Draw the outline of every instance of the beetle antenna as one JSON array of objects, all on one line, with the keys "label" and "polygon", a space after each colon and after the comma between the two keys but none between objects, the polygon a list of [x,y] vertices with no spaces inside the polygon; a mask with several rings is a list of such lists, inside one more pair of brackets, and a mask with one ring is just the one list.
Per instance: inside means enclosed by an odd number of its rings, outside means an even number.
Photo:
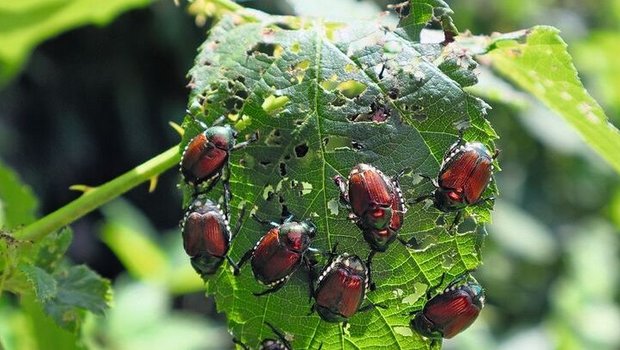
[{"label": "beetle antenna", "polygon": [[214,120],[212,124],[213,126],[218,125],[223,123],[226,117],[223,115],[222,115],[219,117],[215,120]]},{"label": "beetle antenna", "polygon": [[407,204],[416,204],[423,201],[427,199],[429,199],[433,198],[433,195],[431,194],[427,195],[424,195],[416,198],[412,200],[407,202]]},{"label": "beetle antenna", "polygon": [[232,148],[233,151],[236,150],[246,147],[250,144],[257,141],[259,139],[259,135],[258,131],[252,134],[248,140],[235,144]]},{"label": "beetle antenna", "polygon": [[254,213],[251,214],[251,215],[253,219],[259,223],[260,224],[266,226],[280,226],[276,224],[267,220],[261,218]]},{"label": "beetle antenna", "polygon": [[[411,167],[407,167],[403,169],[397,174],[393,177],[393,181],[398,182],[403,175],[408,172],[412,170],[412,168]],[[419,175],[422,177],[431,180],[430,177]]]}]

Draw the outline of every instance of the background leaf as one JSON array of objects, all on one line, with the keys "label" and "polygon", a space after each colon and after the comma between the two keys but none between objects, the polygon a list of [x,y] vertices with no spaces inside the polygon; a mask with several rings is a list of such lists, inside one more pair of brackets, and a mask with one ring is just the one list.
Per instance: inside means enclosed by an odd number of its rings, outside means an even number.
[{"label": "background leaf", "polygon": [[[209,122],[224,114],[244,138],[258,130],[261,140],[232,155],[232,220],[235,225],[239,206],[246,205],[261,217],[276,221],[290,212],[299,219],[310,218],[319,228],[314,246],[327,251],[337,241],[340,250],[366,257],[369,251],[358,228],[346,218],[348,210],[338,204],[339,193],[331,179],[335,174],[347,176],[351,167],[360,162],[372,163],[391,177],[405,168],[414,169],[401,180],[405,197],[411,199],[431,191],[433,187],[414,173],[436,175],[444,153],[457,138],[457,127],[470,126],[465,137],[492,144],[495,134],[484,117],[487,104],[464,92],[461,85],[449,76],[460,77],[468,85],[474,82],[471,74],[463,74],[475,66],[470,59],[461,60],[462,64],[441,64],[455,58],[456,51],[437,44],[417,44],[375,23],[334,23],[256,14],[256,22],[246,22],[234,15],[221,20],[202,47],[190,74],[192,91],[189,106],[193,114],[185,119],[186,132],[180,149],[201,130],[194,118]],[[424,290],[430,285],[436,285],[445,271],[450,277],[475,268],[480,264],[479,250],[484,232],[475,230],[452,235],[436,223],[441,214],[433,208],[418,205],[410,207],[400,236],[420,242],[421,249],[414,252],[397,243],[374,259],[373,274],[378,290],[367,294],[370,301],[390,306],[355,315],[347,328],[321,321],[317,315],[308,316],[307,278],[299,271],[278,293],[258,298],[251,293],[266,288],[256,283],[248,266],[236,279],[226,265],[207,282],[207,293],[215,295],[219,311],[226,312],[234,335],[252,347],[273,334],[264,323],[269,322],[294,337],[292,345],[297,348],[371,348],[382,346],[394,348],[428,348],[431,343],[409,329],[408,312],[422,307]],[[253,220],[245,220],[229,255],[236,260],[267,231]],[[489,218],[488,208],[481,207],[471,211],[482,222]],[[371,122],[376,113],[389,115],[384,122]],[[193,190],[185,184],[185,206],[189,203]],[[218,186],[210,195],[215,199],[221,194]]]},{"label": "background leaf", "polygon": [[37,201],[33,194],[31,189],[20,181],[16,174],[3,163],[0,160],[0,228],[14,228],[20,225],[25,225],[35,220],[34,214],[37,207]]},{"label": "background leaf", "polygon": [[35,295],[40,303],[44,303],[53,297],[57,295],[58,291],[57,286],[57,281],[48,273],[44,270],[36,266],[25,265],[20,268],[30,283],[31,283],[35,292]]},{"label": "background leaf", "polygon": [[45,312],[49,315],[62,327],[75,332],[79,329],[86,310],[101,315],[109,305],[111,298],[111,291],[109,281],[101,277],[84,265],[77,265],[59,271],[53,275],[56,281],[57,291],[55,295],[44,300],[40,300],[44,305]]},{"label": "background leaf", "polygon": [[616,127],[609,122],[603,110],[594,99],[590,96],[581,83],[564,42],[554,27],[538,26],[526,31],[515,32],[493,39],[488,48],[488,53],[480,59],[487,60],[495,69],[540,100],[549,108],[556,112],[575,128],[591,147],[618,172],[620,172],[620,158],[617,153],[620,148],[620,133]]},{"label": "background leaf", "polygon": [[152,0],[109,0],[105,1],[87,0],[25,0],[23,1],[3,1],[0,5],[0,50],[0,86],[4,83],[19,70],[32,49],[41,42],[59,33],[69,29],[88,24],[104,25],[110,21],[119,14],[129,9],[148,5]]}]

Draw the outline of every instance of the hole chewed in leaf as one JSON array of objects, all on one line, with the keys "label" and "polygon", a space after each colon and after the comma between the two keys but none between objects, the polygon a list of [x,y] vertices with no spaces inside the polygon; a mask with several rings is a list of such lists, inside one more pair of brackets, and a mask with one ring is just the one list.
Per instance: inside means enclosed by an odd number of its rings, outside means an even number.
[{"label": "hole chewed in leaf", "polygon": [[328,91],[333,91],[339,86],[338,79],[337,75],[334,74],[329,78],[320,82],[320,86],[325,90]]},{"label": "hole chewed in leaf", "polygon": [[291,52],[295,53],[296,54],[300,52],[301,48],[301,47],[299,43],[300,42],[296,42],[292,44],[290,48]]},{"label": "hole chewed in leaf", "polygon": [[351,99],[356,97],[363,93],[367,89],[367,85],[355,80],[347,80],[337,85],[336,88],[339,91],[346,97]]},{"label": "hole chewed in leaf", "polygon": [[397,99],[399,94],[399,89],[394,87],[395,88],[391,88],[388,92],[388,97],[394,100],[395,99]]},{"label": "hole chewed in leaf", "polygon": [[285,176],[287,175],[286,164],[282,162],[280,164],[279,162],[279,167],[280,175],[284,177]]},{"label": "hole chewed in leaf", "polygon": [[345,105],[347,101],[346,100],[345,98],[339,97],[335,99],[331,102],[331,106],[332,105],[336,107],[340,107]]},{"label": "hole chewed in leaf", "polygon": [[289,101],[289,97],[285,96],[279,96],[271,95],[266,98],[261,106],[266,113],[270,115],[274,115],[281,111],[284,107]]},{"label": "hole chewed in leaf", "polygon": [[360,143],[356,141],[351,141],[351,145],[353,149],[358,150],[358,151],[364,149],[364,146]]},{"label": "hole chewed in leaf", "polygon": [[307,144],[305,143],[298,145],[295,148],[295,153],[298,158],[302,158],[307,154],[309,149]]},{"label": "hole chewed in leaf", "polygon": [[384,104],[373,102],[370,107],[372,112],[362,114],[354,115],[349,118],[352,122],[370,122],[381,123],[386,121],[391,115],[391,109]]},{"label": "hole chewed in leaf", "polygon": [[271,43],[259,42],[246,52],[248,56],[249,55],[262,54],[273,58],[277,45]]},{"label": "hole chewed in leaf", "polygon": [[282,137],[281,133],[279,129],[275,129],[270,133],[269,133],[265,139],[265,144],[272,146],[280,146],[282,143]]}]

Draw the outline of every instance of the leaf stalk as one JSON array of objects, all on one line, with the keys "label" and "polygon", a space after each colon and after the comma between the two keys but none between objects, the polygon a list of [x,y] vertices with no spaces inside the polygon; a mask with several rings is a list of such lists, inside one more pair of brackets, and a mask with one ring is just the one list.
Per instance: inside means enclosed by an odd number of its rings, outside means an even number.
[{"label": "leaf stalk", "polygon": [[180,161],[179,146],[176,145],[151,159],[118,177],[102,185],[93,188],[73,201],[16,232],[15,237],[20,239],[37,241],[49,234],[58,230],[82,217],[111,200],[115,198],[171,168]]}]

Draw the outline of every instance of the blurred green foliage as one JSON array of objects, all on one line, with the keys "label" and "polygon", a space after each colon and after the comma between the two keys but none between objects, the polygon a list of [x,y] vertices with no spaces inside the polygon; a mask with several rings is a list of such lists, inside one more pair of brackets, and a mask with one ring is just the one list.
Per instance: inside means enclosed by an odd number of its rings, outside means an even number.
[{"label": "blurred green foliage", "polygon": [[67,30],[87,24],[105,25],[114,19],[118,14],[133,8],[147,6],[153,0],[108,0],[104,1],[90,0],[21,0],[17,1],[9,0],[1,0],[0,5],[0,55],[0,86],[4,85],[7,81],[17,73],[35,46],[45,40]]}]

